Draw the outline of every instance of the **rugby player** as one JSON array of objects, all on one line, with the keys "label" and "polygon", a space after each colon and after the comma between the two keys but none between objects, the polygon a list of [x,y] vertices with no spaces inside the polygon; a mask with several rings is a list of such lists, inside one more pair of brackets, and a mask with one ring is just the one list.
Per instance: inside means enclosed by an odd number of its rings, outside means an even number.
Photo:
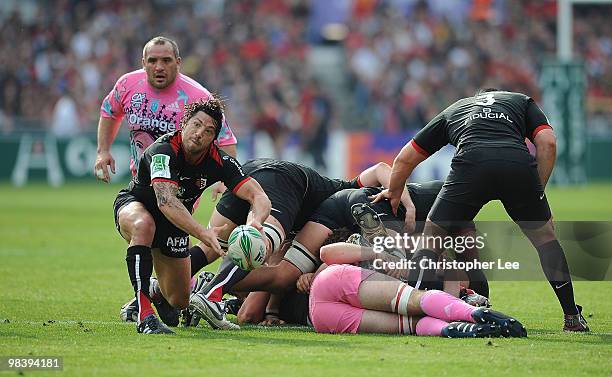
[{"label": "rugby player", "polygon": [[[458,323],[449,323],[435,318],[415,316],[407,317],[369,312],[366,316],[362,306],[354,307],[354,300],[347,300],[346,291],[355,291],[355,281],[350,279],[325,279],[324,283],[317,283],[316,288],[312,293],[310,286],[314,286],[312,273],[302,275],[297,283],[298,291],[290,291],[280,300],[265,306],[269,294],[265,292],[254,292],[249,294],[238,313],[239,322],[252,322],[268,325],[281,325],[287,323],[314,326],[310,314],[319,322],[318,332],[368,332],[456,337],[513,336],[523,336],[527,334],[520,324],[514,326],[514,320],[499,313],[493,312],[499,321],[503,319],[503,323],[484,324]],[[321,259],[324,263],[319,269],[318,274],[330,265],[335,264],[332,268],[336,268],[340,264],[357,264],[371,271],[373,266],[368,262],[374,258],[381,258],[381,254],[372,253],[372,249],[365,252],[359,240],[360,234],[355,234],[346,242],[336,242],[321,248]],[[438,294],[434,300],[443,305],[448,296]],[[310,291],[323,305],[313,305],[309,295]],[[462,297],[463,302],[468,302],[474,306],[486,306],[485,303],[478,304]],[[347,237],[343,232],[335,232],[332,238]],[[452,310],[447,313],[447,321],[452,321]],[[363,270],[365,276],[374,272]],[[384,308],[376,311],[390,312]],[[410,286],[399,286],[412,290]],[[265,319],[262,314],[265,308],[266,312]],[[383,275],[378,274],[373,280]],[[452,306],[457,305],[453,299]],[[309,315],[309,300],[311,304]]]},{"label": "rugby player", "polygon": [[[488,201],[500,199],[507,213],[519,226],[538,252],[543,271],[558,299],[564,313],[564,331],[589,331],[588,327],[581,313],[581,308],[575,304],[572,282],[564,252],[554,233],[552,217],[544,190],[552,172],[556,156],[556,138],[547,118],[532,98],[524,94],[490,89],[486,89],[471,97],[460,99],[432,119],[409,143],[404,146],[394,161],[389,189],[377,195],[376,200],[389,199],[393,210],[397,210],[406,180],[418,164],[449,143],[457,148],[451,166],[451,170],[429,214],[424,233],[430,236],[445,236],[452,227],[462,227],[465,221],[471,221]],[[437,259],[440,250],[426,245],[412,257],[417,266],[422,259]],[[434,271],[417,268],[411,272],[417,281],[431,281]],[[536,148],[535,158],[530,154],[525,142],[525,137],[532,141]]]},{"label": "rugby player", "polygon": [[[445,292],[437,290],[418,290],[394,278],[368,269],[346,264],[336,264],[326,268],[315,277],[310,290],[309,307],[309,316],[316,331],[320,333],[373,333],[410,334],[422,336],[443,336],[453,338],[476,337],[524,337],[528,335],[522,324],[515,319],[504,314],[485,308],[475,307]],[[324,255],[327,247],[336,247],[329,244],[320,251]]]},{"label": "rugby player", "polygon": [[[197,82],[179,72],[181,60],[177,43],[169,38],[158,36],[147,42],[143,47],[142,68],[125,74],[119,78],[112,89],[102,102],[98,127],[98,142],[97,155],[94,167],[94,173],[98,179],[106,182],[110,181],[109,166],[111,172],[115,174],[115,161],[110,152],[110,148],[116,137],[123,119],[126,119],[130,133],[131,158],[130,166],[133,177],[137,173],[138,163],[143,151],[159,137],[167,133],[180,129],[180,121],[186,104],[211,98],[211,93]],[[236,157],[236,139],[224,118],[222,128],[215,143],[231,156]]]},{"label": "rugby player", "polygon": [[[173,307],[182,309],[187,307],[189,300],[191,273],[189,254],[189,235],[193,236],[212,251],[221,255],[222,251],[216,237],[223,227],[207,229],[196,221],[191,214],[195,202],[206,188],[218,181],[222,181],[237,197],[245,201],[252,212],[249,223],[261,231],[261,224],[270,214],[270,201],[257,182],[243,172],[239,163],[232,157],[219,149],[213,141],[218,138],[223,123],[223,109],[220,101],[213,97],[207,100],[186,105],[181,120],[181,129],[164,135],[146,149],[139,161],[137,174],[126,189],[120,191],[114,203],[115,222],[117,229],[129,244],[126,259],[128,271],[138,305],[138,316],[137,331],[141,333],[174,333],[159,321],[151,306],[151,300],[155,300],[155,295],[162,295]],[[150,289],[150,278],[154,266],[159,284],[159,293]]]}]

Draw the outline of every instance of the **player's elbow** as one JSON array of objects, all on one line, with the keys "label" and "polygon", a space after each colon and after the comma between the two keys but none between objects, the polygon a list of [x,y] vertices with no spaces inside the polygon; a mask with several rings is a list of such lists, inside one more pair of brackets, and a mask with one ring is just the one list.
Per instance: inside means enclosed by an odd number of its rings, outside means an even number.
[{"label": "player's elbow", "polygon": [[327,245],[320,248],[320,258],[322,262],[329,265],[330,264],[334,264],[335,262],[334,258],[336,251],[336,247],[333,245]]},{"label": "player's elbow", "polygon": [[557,144],[556,137],[553,131],[549,129],[541,131],[535,136],[534,143],[537,149],[544,149],[554,151],[556,151],[556,146]]},{"label": "player's elbow", "polygon": [[262,208],[265,210],[270,211],[271,209],[271,202],[267,195],[266,194],[262,192],[263,193],[258,194],[255,199],[256,202],[259,203],[260,208]]}]

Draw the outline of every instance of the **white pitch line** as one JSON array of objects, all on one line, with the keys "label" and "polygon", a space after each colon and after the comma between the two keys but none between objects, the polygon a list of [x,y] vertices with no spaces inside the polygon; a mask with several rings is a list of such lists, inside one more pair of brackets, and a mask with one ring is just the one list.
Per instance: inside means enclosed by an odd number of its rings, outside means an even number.
[{"label": "white pitch line", "polygon": [[[88,324],[111,325],[130,325],[134,326],[135,324],[134,322],[114,321],[100,321],[84,320],[80,321],[70,320],[50,320],[53,322],[49,322],[49,320],[33,321],[29,321],[13,320],[9,319],[10,323],[3,323],[6,324],[17,324],[38,325],[42,325],[43,323],[49,326],[56,324],[76,325],[83,324],[83,325]],[[0,325],[3,325],[2,321],[0,321]]]}]

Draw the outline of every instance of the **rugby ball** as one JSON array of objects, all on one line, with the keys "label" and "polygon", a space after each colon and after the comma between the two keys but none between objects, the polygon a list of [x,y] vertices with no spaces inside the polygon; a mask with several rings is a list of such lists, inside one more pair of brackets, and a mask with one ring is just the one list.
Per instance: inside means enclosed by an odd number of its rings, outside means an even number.
[{"label": "rugby ball", "polygon": [[261,266],[264,260],[266,252],[265,242],[260,233],[256,228],[248,225],[240,225],[233,230],[230,235],[228,241],[228,250],[227,254],[233,263],[243,270],[250,271]]}]

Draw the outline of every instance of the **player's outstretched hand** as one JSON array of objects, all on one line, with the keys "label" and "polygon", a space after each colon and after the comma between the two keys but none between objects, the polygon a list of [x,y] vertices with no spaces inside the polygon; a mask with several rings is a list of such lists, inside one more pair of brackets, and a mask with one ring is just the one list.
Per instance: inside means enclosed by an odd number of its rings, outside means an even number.
[{"label": "player's outstretched hand", "polygon": [[218,241],[218,234],[227,227],[227,223],[222,226],[216,227],[206,229],[203,235],[200,239],[204,244],[212,249],[216,253],[221,257],[225,256],[225,253],[221,247]]},{"label": "player's outstretched hand", "polygon": [[297,291],[304,294],[309,294],[311,285],[313,280],[314,280],[315,274],[313,273],[305,273],[300,276],[297,281],[296,284]]},{"label": "player's outstretched hand", "polygon": [[211,188],[211,199],[212,201],[216,201],[219,194],[223,194],[227,189],[223,182],[219,181],[218,180]]},{"label": "player's outstretched hand", "polygon": [[112,173],[115,174],[115,161],[110,152],[101,152],[97,154],[96,160],[94,166],[94,174],[98,180],[105,181],[103,182],[109,183],[110,181],[109,166]]}]

